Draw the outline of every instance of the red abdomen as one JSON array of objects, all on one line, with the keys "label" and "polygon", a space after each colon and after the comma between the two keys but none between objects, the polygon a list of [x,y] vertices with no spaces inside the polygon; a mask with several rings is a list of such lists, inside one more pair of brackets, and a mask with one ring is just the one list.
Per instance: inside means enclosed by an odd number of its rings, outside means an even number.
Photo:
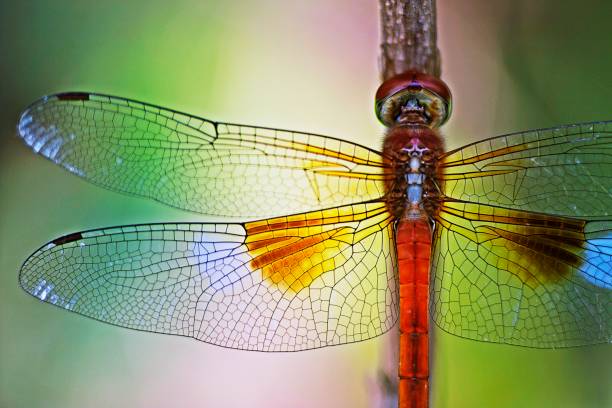
[{"label": "red abdomen", "polygon": [[415,219],[408,219],[404,218],[399,220],[396,232],[397,253],[399,270],[400,315],[399,328],[400,335],[399,346],[399,388],[398,392],[400,408],[428,408],[429,356],[429,320],[428,311],[429,279],[431,244],[431,228],[427,218]]}]

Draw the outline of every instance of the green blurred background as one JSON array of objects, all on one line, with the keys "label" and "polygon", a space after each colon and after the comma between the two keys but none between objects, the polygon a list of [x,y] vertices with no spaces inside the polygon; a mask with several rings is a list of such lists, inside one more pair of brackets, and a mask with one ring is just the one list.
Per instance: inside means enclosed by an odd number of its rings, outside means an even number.
[{"label": "green blurred background", "polygon": [[[33,154],[15,138],[15,124],[24,106],[45,94],[67,90],[89,90],[134,98],[215,119],[330,134],[377,148],[383,135],[373,116],[372,97],[377,86],[378,6],[375,0],[296,1],[276,0],[205,1],[199,0],[149,1],[37,1],[0,1],[0,387],[0,407],[351,407],[382,406],[378,375],[388,353],[389,335],[363,343],[292,354],[248,353],[224,349],[181,338],[135,332],[106,325],[43,305],[18,289],[16,276],[21,262],[42,243],[69,232],[96,227],[158,221],[200,221],[204,218],[94,187]],[[612,90],[611,1],[584,0],[580,2],[463,0],[438,2],[439,35],[444,77],[455,94],[454,116],[444,130],[449,148],[510,131],[611,118]],[[537,350],[475,342],[436,332],[435,363],[432,384],[433,407],[611,407],[612,353],[608,345],[566,350]]]}]

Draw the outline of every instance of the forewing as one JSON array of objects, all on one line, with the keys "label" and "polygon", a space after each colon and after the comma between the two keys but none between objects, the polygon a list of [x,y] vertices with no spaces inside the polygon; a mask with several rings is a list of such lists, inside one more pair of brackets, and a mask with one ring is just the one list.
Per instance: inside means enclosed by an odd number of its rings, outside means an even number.
[{"label": "forewing", "polygon": [[397,316],[397,302],[392,221],[383,203],[368,203],[242,224],[151,224],[92,230],[58,238],[37,251],[24,263],[20,275],[20,284],[27,292],[45,302],[108,323],[139,330],[192,337],[211,344],[238,349],[266,351],[295,351],[364,340],[381,334],[393,326]]},{"label": "forewing", "polygon": [[475,143],[445,154],[441,160],[441,176],[444,194],[452,199],[505,207],[513,209],[589,219],[610,218],[612,206],[612,122],[594,122],[547,129],[536,130],[502,136]]},{"label": "forewing", "polygon": [[380,153],[352,143],[318,135],[274,129],[214,122],[179,112],[127,99],[89,93],[66,93],[46,97],[31,105],[22,115],[18,128],[20,136],[33,150],[70,171],[94,183],[113,190],[151,198],[172,206],[201,213],[228,216],[267,217],[315,210],[380,198],[383,194],[381,159]]},{"label": "forewing", "polygon": [[563,347],[612,342],[612,224],[608,220],[588,221],[553,216],[462,202],[445,202],[436,218],[435,241],[432,258],[434,271],[433,277],[432,317],[443,330],[456,335],[472,339],[534,347]]}]

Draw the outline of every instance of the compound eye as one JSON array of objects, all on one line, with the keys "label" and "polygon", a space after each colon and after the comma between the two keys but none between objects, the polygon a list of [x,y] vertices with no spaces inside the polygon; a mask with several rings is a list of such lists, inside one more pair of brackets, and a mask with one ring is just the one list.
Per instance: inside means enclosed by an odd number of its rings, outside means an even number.
[{"label": "compound eye", "polygon": [[[437,128],[447,121],[451,112],[451,93],[446,84],[438,78],[416,72],[408,72],[391,78],[383,83],[377,91],[375,108],[377,117],[385,126],[390,127],[404,121],[410,123],[412,116],[402,114],[404,109],[410,104],[417,106],[424,109],[420,117],[428,127]],[[415,110],[410,110],[411,115],[420,113]]]}]

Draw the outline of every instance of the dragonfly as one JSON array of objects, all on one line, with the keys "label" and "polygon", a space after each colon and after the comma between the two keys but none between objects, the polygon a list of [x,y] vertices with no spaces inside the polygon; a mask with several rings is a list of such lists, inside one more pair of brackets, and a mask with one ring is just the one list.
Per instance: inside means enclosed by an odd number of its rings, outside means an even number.
[{"label": "dragonfly", "polygon": [[571,347],[611,342],[612,246],[612,122],[593,122],[520,132],[488,139],[446,152],[440,130],[452,111],[451,89],[437,77],[410,71],[384,81],[376,93],[376,117],[388,128],[380,151],[337,138],[302,132],[218,122],[126,98],[83,92],[60,93],[37,100],[23,112],[17,128],[22,140],[35,152],[92,183],[111,190],[146,197],[180,209],[227,218],[226,222],[140,224],[87,230],[56,238],[36,250],[24,263],[19,274],[20,287],[39,300],[88,317],[131,329],[189,337],[214,345],[243,350],[274,352],[300,351],[369,340],[399,325],[398,400],[399,407],[427,407],[429,399],[429,359],[430,321],[446,332],[468,339],[537,348]]}]

